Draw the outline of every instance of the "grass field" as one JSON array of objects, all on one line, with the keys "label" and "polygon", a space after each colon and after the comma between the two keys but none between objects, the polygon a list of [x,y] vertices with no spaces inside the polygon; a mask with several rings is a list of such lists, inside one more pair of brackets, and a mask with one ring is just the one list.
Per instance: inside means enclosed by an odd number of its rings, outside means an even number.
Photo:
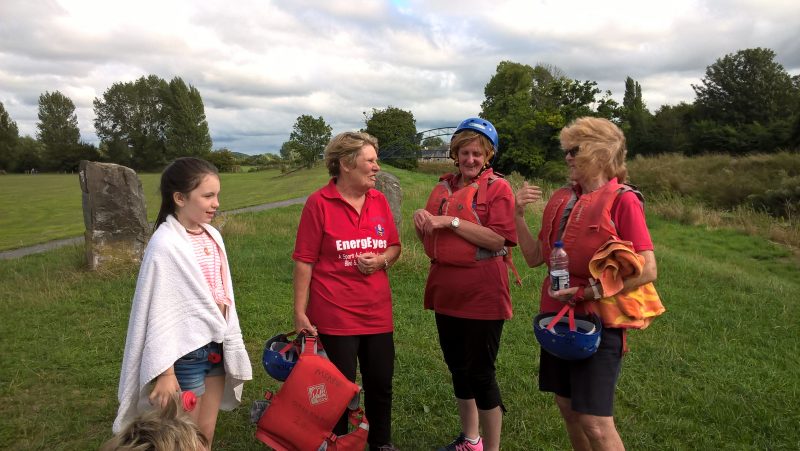
[{"label": "grass field", "polygon": [[[729,450],[800,450],[800,306],[800,272],[786,249],[759,238],[733,232],[678,224],[650,215],[649,220],[660,271],[656,285],[668,310],[645,331],[632,332],[617,393],[616,419],[623,439],[630,450],[724,449]],[[96,449],[109,435],[117,405],[116,390],[136,270],[94,273],[85,271],[82,247],[69,247],[12,261],[0,261],[0,347],[3,358],[0,373],[0,448],[19,450],[47,449],[72,450]],[[428,263],[412,231],[410,213],[423,204],[436,176],[392,170],[400,178],[404,192],[401,259],[390,271],[394,297],[397,353],[395,378],[394,441],[403,450],[427,450],[448,441],[458,432],[458,420],[447,371],[438,348],[432,312],[422,310],[422,295]],[[254,426],[248,423],[249,404],[266,390],[279,387],[261,368],[260,357],[264,341],[275,333],[291,330],[292,252],[301,206],[237,215],[226,222],[223,232],[229,251],[239,313],[256,378],[245,385],[244,404],[236,411],[220,413],[215,450],[262,450],[266,447],[253,438]],[[512,288],[515,316],[505,326],[498,362],[498,377],[509,412],[504,418],[503,450],[564,450],[570,448],[551,397],[537,391],[538,348],[529,323],[536,311],[543,268],[526,269],[517,251],[516,255],[524,286]],[[321,169],[301,173],[302,178],[325,180]],[[280,188],[287,197],[297,197],[296,186]],[[537,212],[530,213],[530,225],[538,231]],[[265,181],[265,190],[278,191]]]},{"label": "grass field", "polygon": [[[82,207],[82,195],[77,174],[39,174],[34,176],[17,174],[0,176],[0,192],[5,193],[0,202],[0,250],[12,249],[57,239],[81,235],[85,230]],[[306,171],[283,175],[277,170],[233,174],[225,173],[221,174],[222,190],[220,195],[222,211],[288,199],[298,193],[308,193],[328,179],[323,170],[310,173]],[[160,204],[158,189],[160,174],[143,173],[138,175],[142,183],[149,222],[154,221]]]}]

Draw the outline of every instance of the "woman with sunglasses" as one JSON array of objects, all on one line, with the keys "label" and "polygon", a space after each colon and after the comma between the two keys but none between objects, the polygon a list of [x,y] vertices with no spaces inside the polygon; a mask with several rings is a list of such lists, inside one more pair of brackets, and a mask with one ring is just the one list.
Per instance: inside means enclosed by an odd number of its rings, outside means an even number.
[{"label": "woman with sunglasses", "polygon": [[[655,280],[657,275],[656,261],[640,194],[624,183],[627,177],[625,136],[616,125],[605,119],[586,117],[575,120],[561,131],[560,139],[569,173],[570,184],[555,191],[543,210],[541,228],[536,239],[530,232],[524,218],[525,206],[541,199],[540,187],[524,184],[516,193],[515,217],[519,246],[528,265],[532,268],[548,262],[555,242],[561,240],[569,256],[570,287],[553,292],[548,277],[542,285],[540,313],[559,312],[566,301],[573,304],[577,315],[595,313],[602,308],[597,301],[603,298],[602,287],[591,278],[589,262],[593,255],[612,235],[632,243],[635,252],[644,257],[644,265],[640,275],[625,279],[622,291],[631,290]],[[570,361],[554,356],[542,349],[540,354],[539,391],[553,392],[574,450],[623,450],[624,446],[613,420],[614,393],[621,366],[624,343],[624,329],[604,322],[598,351],[588,359]]]}]

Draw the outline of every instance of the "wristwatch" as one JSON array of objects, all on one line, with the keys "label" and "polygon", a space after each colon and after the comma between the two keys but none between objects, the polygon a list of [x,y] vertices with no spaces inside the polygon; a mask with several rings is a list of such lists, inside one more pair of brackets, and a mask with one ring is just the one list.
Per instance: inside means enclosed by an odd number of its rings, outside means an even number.
[{"label": "wristwatch", "polygon": [[454,217],[452,221],[451,222],[451,226],[453,229],[457,229],[458,228],[460,224],[460,220],[458,217]]}]

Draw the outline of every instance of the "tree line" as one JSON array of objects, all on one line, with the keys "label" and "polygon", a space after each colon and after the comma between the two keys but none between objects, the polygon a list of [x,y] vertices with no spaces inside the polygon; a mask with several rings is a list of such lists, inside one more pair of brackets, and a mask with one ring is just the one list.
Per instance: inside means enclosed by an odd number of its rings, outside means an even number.
[{"label": "tree line", "polygon": [[[494,123],[500,134],[500,152],[494,167],[505,173],[516,171],[527,177],[547,177],[563,170],[557,132],[575,118],[586,115],[604,117],[620,125],[627,135],[629,155],[725,153],[730,154],[769,153],[800,148],[800,75],[791,76],[775,59],[775,52],[761,47],[728,54],[708,66],[700,83],[693,86],[695,101],[661,106],[652,113],[642,99],[642,86],[629,76],[626,80],[622,105],[613,99],[610,91],[601,92],[595,81],[572,79],[556,66],[541,64],[535,66],[509,61],[500,62],[486,85],[480,115]],[[0,170],[21,172],[31,169],[57,171],[74,170],[81,159],[114,162],[142,170],[158,170],[175,157],[192,155],[209,159],[224,171],[238,164],[253,164],[261,166],[311,167],[320,157],[333,129],[322,116],[300,115],[278,155],[243,156],[226,149],[213,150],[200,91],[177,77],[168,82],[152,74],[132,82],[116,83],[94,100],[95,129],[100,142],[98,146],[81,142],[73,101],[57,91],[40,95],[36,138],[19,136],[17,126],[0,102]],[[378,137],[382,161],[403,168],[415,168],[422,146],[443,143],[437,137],[421,143],[413,113],[391,106],[364,112],[364,131]]]},{"label": "tree line", "polygon": [[499,63],[495,74],[485,87],[485,100],[482,105],[481,116],[493,122],[499,131],[501,152],[496,167],[505,172],[518,171],[524,175],[547,178],[550,173],[561,171],[563,155],[558,142],[559,130],[575,118],[586,115],[604,117],[620,125],[626,134],[629,156],[677,153],[690,156],[706,153],[723,153],[737,155],[752,153],[772,153],[782,150],[796,150],[800,145],[800,74],[793,77],[775,60],[775,54],[771,49],[754,48],[726,55],[708,66],[700,83],[692,86],[696,96],[693,103],[682,102],[677,105],[664,105],[651,113],[642,99],[642,89],[639,83],[630,77],[626,79],[622,105],[612,99],[609,91],[601,93],[595,82],[570,79],[557,68],[544,65],[531,66],[507,61]]},{"label": "tree line", "polygon": [[42,93],[39,98],[36,137],[19,137],[18,128],[0,102],[0,170],[8,172],[51,171],[75,171],[82,159],[122,164],[136,169],[158,171],[175,158],[183,156],[198,156],[210,160],[222,170],[229,170],[239,162],[240,157],[227,149],[212,150],[212,142],[201,96],[198,90],[178,77],[168,81],[152,75],[131,82],[115,83],[93,102],[95,115],[94,126],[100,143],[96,146],[81,141],[74,102],[59,91]]}]

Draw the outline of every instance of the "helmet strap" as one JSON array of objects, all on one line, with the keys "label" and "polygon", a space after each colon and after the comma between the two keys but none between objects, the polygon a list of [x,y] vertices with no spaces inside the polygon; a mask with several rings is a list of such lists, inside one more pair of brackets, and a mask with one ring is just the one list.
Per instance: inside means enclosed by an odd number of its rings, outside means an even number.
[{"label": "helmet strap", "polygon": [[569,327],[572,332],[577,330],[575,323],[574,314],[574,307],[569,304],[565,304],[562,308],[551,320],[546,328],[552,332],[555,326],[561,319],[565,314],[568,314]]}]

